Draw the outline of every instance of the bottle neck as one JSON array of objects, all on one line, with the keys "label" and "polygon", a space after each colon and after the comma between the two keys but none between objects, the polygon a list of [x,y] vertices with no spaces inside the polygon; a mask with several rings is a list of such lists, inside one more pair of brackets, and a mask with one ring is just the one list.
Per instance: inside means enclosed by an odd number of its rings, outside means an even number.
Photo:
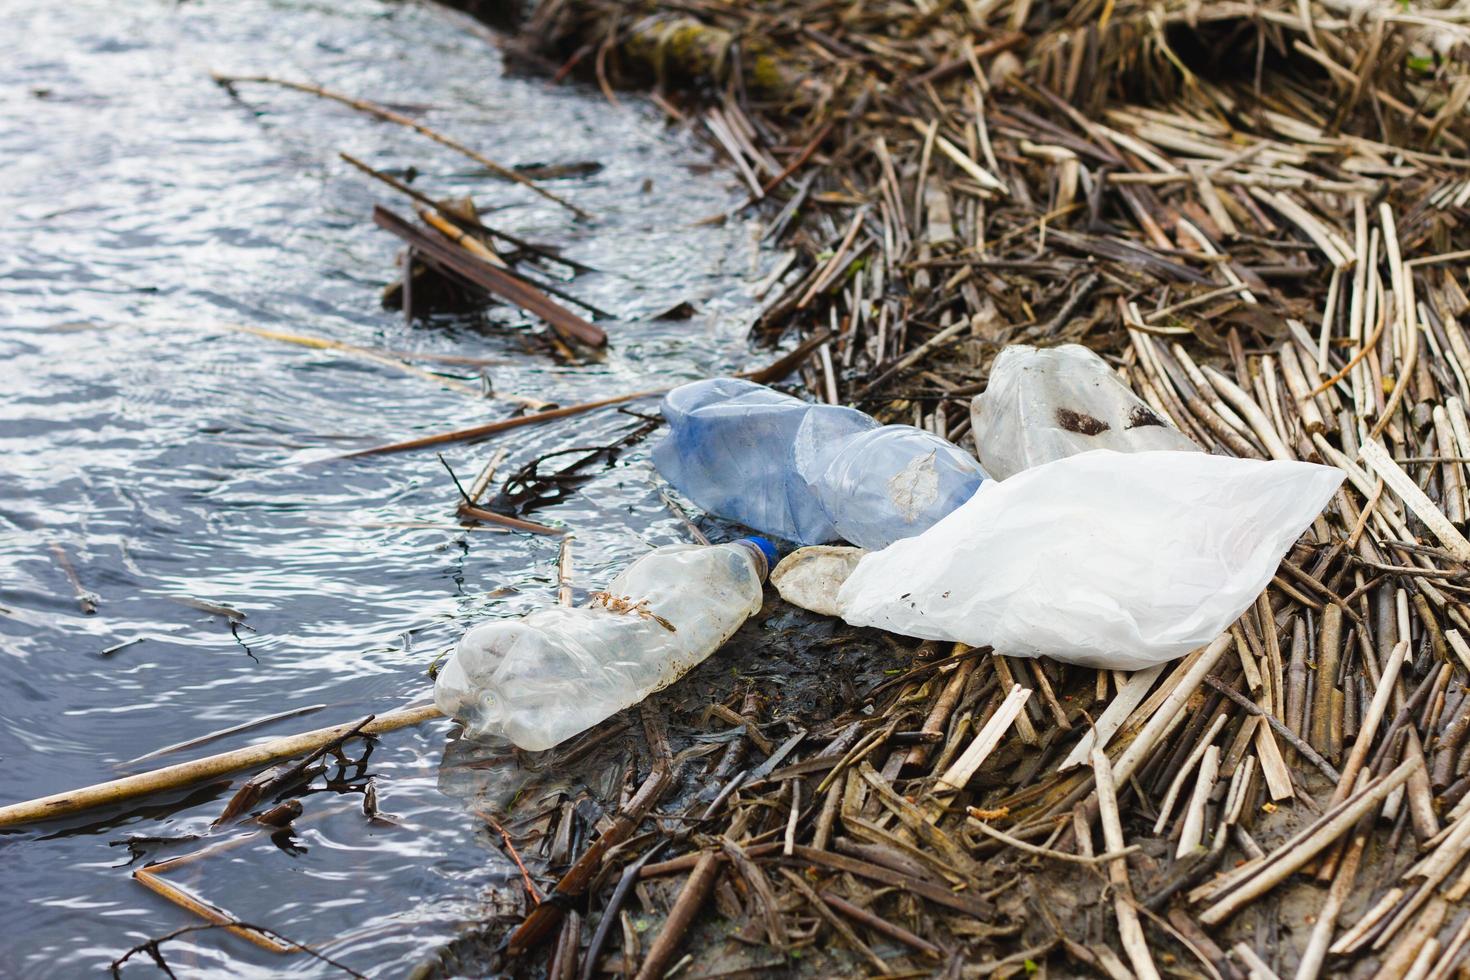
[{"label": "bottle neck", "polygon": [[766,582],[771,571],[767,557],[758,545],[748,540],[741,539],[730,543],[744,549],[750,556],[758,577],[762,583]]}]

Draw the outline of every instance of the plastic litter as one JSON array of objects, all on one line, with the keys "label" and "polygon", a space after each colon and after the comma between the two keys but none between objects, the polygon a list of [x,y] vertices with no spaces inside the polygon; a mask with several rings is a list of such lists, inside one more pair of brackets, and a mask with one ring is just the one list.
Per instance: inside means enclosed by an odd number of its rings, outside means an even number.
[{"label": "plastic litter", "polygon": [[847,546],[815,545],[799,549],[786,556],[771,573],[770,580],[783,600],[791,604],[823,615],[840,616],[837,598],[840,587],[855,569],[866,550]]},{"label": "plastic litter", "polygon": [[677,388],[665,397],[661,409],[672,430],[652,454],[660,474],[703,509],[761,532],[810,545],[842,540],[867,548],[879,548],[922,531],[972,497],[986,476],[974,457],[934,434],[906,425],[883,425],[856,409],[810,404],[749,381],[725,378],[694,382]]},{"label": "plastic litter", "polygon": [[973,499],[922,534],[864,557],[839,591],[840,613],[849,624],[878,627],[925,639],[959,641],[1015,656],[1040,657],[1100,668],[1133,670],[1175,659],[1211,641],[1243,613],[1270,581],[1283,555],[1330,499],[1345,475],[1336,468],[1297,462],[1247,460],[1189,452],[1121,453],[1097,450],[1037,466],[1004,480],[987,481]]},{"label": "plastic litter", "polygon": [[1129,389],[1102,358],[1087,347],[1073,344],[1044,349],[1023,345],[1007,346],[995,359],[986,390],[971,401],[972,426],[980,460],[993,479],[1002,480],[1031,467],[1091,450],[1106,449],[1128,453],[1161,450],[1204,451]]},{"label": "plastic litter", "polygon": [[501,734],[527,751],[549,749],[672,683],[719,648],[762,605],[763,583],[777,553],[769,542],[753,538],[720,545],[674,545],[658,548],[631,564],[585,607],[549,607],[520,618],[485,623],[468,631],[440,670],[435,687],[435,702],[442,711],[463,721],[467,735]]}]

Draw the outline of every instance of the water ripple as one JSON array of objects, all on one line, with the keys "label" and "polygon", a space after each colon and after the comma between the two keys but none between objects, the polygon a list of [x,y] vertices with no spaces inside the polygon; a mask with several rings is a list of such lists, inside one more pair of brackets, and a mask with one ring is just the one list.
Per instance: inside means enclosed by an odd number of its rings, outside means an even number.
[{"label": "water ripple", "polygon": [[[646,104],[610,108],[596,92],[503,76],[495,48],[430,6],[370,1],[239,0],[37,3],[0,0],[0,155],[7,159],[0,205],[0,768],[4,803],[96,781],[142,752],[302,705],[328,706],[194,751],[200,753],[422,700],[426,665],[474,619],[530,610],[554,594],[555,539],[447,530],[456,496],[432,453],[328,464],[310,462],[351,448],[505,416],[510,408],[333,352],[281,345],[231,328],[241,324],[330,337],[354,344],[501,358],[489,371],[497,391],[571,403],[744,365],[754,231],[693,223],[742,199],[740,188],[706,173],[704,153]],[[369,759],[387,824],[366,821],[357,795],[311,794],[290,848],[260,836],[176,870],[179,884],[373,974],[398,975],[482,910],[487,891],[515,874],[440,780],[444,725],[385,736]],[[367,219],[381,191],[336,158],[340,149],[387,168],[417,167],[432,194],[474,196],[507,231],[564,245],[570,256],[602,270],[569,287],[617,314],[605,363],[560,367],[526,344],[536,325],[516,310],[411,327],[377,305],[397,247]],[[0,975],[69,977],[98,971],[129,946],[191,920],[132,881],[122,837],[205,834],[229,790],[222,782],[0,838],[0,912],[7,925]],[[595,583],[648,546],[678,539],[640,446],[538,517],[575,528],[578,584]],[[495,183],[419,136],[298,93],[250,85],[236,101],[209,80],[209,69],[299,77],[400,105],[507,163],[598,161],[597,174],[554,185],[599,217],[583,224],[517,186]],[[165,950],[191,977],[329,974],[307,958],[279,959],[226,935],[185,936]],[[612,441],[633,423],[612,411],[516,434],[508,467],[554,447]],[[454,444],[443,455],[461,476],[478,470],[490,449]],[[239,835],[234,830],[191,844],[139,843],[150,861]],[[684,322],[646,319],[687,299],[701,312]],[[236,627],[200,602],[244,613]],[[76,589],[95,595],[96,613],[83,613]]]}]

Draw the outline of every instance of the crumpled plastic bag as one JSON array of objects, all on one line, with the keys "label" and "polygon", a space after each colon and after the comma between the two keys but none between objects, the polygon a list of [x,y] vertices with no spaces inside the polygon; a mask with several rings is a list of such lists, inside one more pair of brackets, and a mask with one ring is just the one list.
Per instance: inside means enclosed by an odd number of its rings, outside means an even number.
[{"label": "crumpled plastic bag", "polygon": [[861,548],[845,546],[816,545],[797,549],[782,559],[771,573],[769,579],[783,600],[791,604],[823,615],[836,616],[840,615],[837,600],[840,588],[856,567],[861,557],[869,552]]},{"label": "crumpled plastic bag", "polygon": [[1103,448],[1128,453],[1158,450],[1203,451],[1200,447],[1132,392],[1100,356],[1084,346],[1071,344],[1045,349],[1016,344],[1004,348],[993,363],[986,390],[971,401],[973,434],[982,465],[992,478],[1000,481],[1026,469],[1075,454]]},{"label": "crumpled plastic bag", "polygon": [[1186,452],[1125,453],[1094,451],[1043,464],[1002,481],[987,481],[970,501],[923,533],[864,557],[838,593],[839,611],[848,624],[877,627],[916,637],[988,646],[1005,655],[1038,657],[1106,669],[1135,670],[1175,659],[1213,640],[1248,608],[1272,578],[1283,555],[1320,512],[1345,477],[1337,468],[1298,462],[1248,460]]}]

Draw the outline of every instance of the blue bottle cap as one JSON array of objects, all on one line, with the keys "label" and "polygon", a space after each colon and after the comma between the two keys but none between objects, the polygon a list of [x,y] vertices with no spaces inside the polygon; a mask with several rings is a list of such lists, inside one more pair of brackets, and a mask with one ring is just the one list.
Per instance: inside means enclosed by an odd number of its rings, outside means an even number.
[{"label": "blue bottle cap", "polygon": [[774,544],[765,538],[757,536],[750,536],[742,539],[755,545],[765,557],[767,564],[767,571],[773,570],[779,560],[779,554]]}]

